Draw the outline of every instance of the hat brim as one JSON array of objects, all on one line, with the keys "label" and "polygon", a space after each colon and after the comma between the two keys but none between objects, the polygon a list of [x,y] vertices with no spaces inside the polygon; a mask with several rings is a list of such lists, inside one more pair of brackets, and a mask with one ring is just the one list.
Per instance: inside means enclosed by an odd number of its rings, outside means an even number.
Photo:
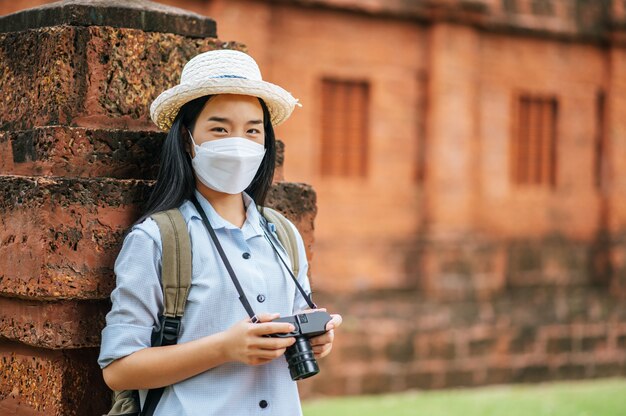
[{"label": "hat brim", "polygon": [[151,120],[161,129],[166,131],[170,129],[173,122],[181,107],[186,103],[192,100],[206,95],[227,94],[236,94],[253,96],[263,99],[268,108],[273,126],[277,126],[288,118],[297,104],[297,100],[288,92],[282,88],[266,81],[252,80],[241,78],[211,78],[192,84],[180,84],[161,93],[152,103],[150,109]]}]

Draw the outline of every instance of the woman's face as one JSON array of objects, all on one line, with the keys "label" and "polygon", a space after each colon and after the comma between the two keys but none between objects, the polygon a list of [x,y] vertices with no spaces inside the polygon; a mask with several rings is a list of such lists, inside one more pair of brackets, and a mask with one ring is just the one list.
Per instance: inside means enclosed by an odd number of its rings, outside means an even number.
[{"label": "woman's face", "polygon": [[263,111],[258,98],[244,95],[222,94],[210,98],[198,116],[192,131],[192,135],[196,145],[213,140],[234,137],[245,138],[265,146],[265,135],[263,119]]}]

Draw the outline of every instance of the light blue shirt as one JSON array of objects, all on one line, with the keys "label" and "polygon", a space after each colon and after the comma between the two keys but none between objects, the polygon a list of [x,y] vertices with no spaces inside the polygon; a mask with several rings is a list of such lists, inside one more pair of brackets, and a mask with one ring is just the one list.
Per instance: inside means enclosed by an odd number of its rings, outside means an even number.
[{"label": "light blue shirt", "polygon": [[[155,416],[262,415],[290,416],[302,414],[296,383],[290,377],[284,355],[264,365],[252,366],[236,362],[229,362],[167,387],[156,409]],[[159,326],[159,316],[163,310],[163,296],[160,284],[162,244],[157,223],[149,218],[134,227],[125,239],[120,253],[115,263],[116,287],[111,294],[112,310],[107,314],[98,363],[103,368],[113,361],[150,346],[153,329]],[[255,313],[279,313],[283,316],[292,315],[308,306],[264,235],[261,215],[250,197],[244,193],[247,219],[241,229],[220,217],[205,198],[196,190],[196,195],[214,229]],[[183,343],[226,330],[234,324],[248,316],[238,297],[236,289],[196,209],[190,201],[186,201],[180,209],[187,224],[192,246],[192,281],[178,342]],[[310,293],[305,250],[301,235],[296,231],[300,263],[298,280],[306,292]],[[281,255],[291,268],[291,263],[274,231],[273,224],[269,224],[270,234]],[[142,403],[148,391],[140,391]]]}]

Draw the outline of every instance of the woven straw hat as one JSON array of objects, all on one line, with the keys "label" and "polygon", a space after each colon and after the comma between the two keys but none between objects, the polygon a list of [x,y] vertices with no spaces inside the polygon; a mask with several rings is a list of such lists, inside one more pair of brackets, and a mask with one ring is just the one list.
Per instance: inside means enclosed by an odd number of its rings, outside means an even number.
[{"label": "woven straw hat", "polygon": [[235,94],[255,96],[261,98],[267,105],[271,118],[271,123],[275,126],[286,120],[291,114],[298,101],[288,92],[279,86],[262,80],[261,74],[258,66],[252,57],[242,52],[234,50],[215,50],[202,53],[194,57],[184,66],[181,76],[180,84],[161,93],[152,103],[150,109],[151,118],[156,125],[163,130],[169,130],[180,108],[186,103],[201,96],[219,94]]}]

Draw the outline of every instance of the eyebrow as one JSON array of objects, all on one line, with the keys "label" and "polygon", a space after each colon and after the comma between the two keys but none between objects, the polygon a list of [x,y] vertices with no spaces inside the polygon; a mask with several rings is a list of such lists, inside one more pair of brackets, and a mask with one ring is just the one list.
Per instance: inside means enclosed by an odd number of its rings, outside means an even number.
[{"label": "eyebrow", "polygon": [[[223,123],[231,123],[231,121],[227,118],[213,116],[209,118],[208,121],[213,121]],[[263,121],[261,120],[251,120],[246,123],[247,124],[263,124]]]}]

